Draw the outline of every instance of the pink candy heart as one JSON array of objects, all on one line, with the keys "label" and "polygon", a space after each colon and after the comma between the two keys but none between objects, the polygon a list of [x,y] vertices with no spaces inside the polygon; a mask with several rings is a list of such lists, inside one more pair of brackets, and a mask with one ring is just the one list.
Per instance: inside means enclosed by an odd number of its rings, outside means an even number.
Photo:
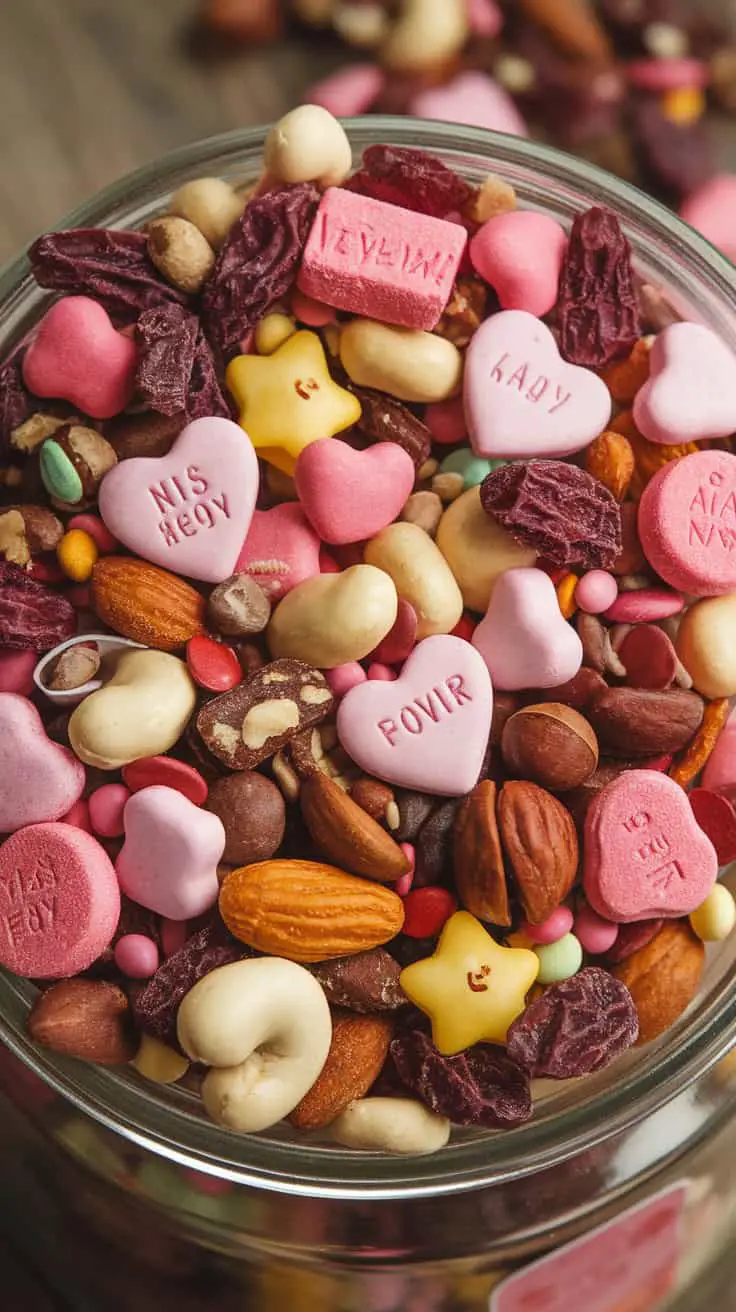
[{"label": "pink candy heart", "polygon": [[111,418],[123,411],[133,396],[137,351],[134,341],[114,328],[106,311],[95,300],[82,296],[69,296],[61,299],[45,314],[23,359],[23,376],[26,386],[38,396],[65,399],[93,418],[104,419]]},{"label": "pink candy heart", "polygon": [[412,490],[415,479],[414,463],[408,453],[394,442],[381,442],[361,451],[337,439],[327,438],[310,444],[300,454],[295,468],[294,479],[304,512],[321,539],[328,544],[342,545],[367,540],[396,519]]},{"label": "pink candy heart", "polygon": [[36,707],[24,697],[10,693],[0,693],[0,834],[5,834],[32,824],[57,820],[66,814],[82,794],[86,777],[85,768],[69,749],[49,740]]},{"label": "pink candy heart", "polygon": [[294,502],[286,502],[266,511],[255,510],[249,531],[238,557],[235,571],[249,574],[259,585],[273,602],[277,601],[298,584],[320,573],[320,539],[308,521],[300,505]]},{"label": "pink candy heart", "polygon": [[338,710],[337,727],[340,740],[347,753],[368,773],[400,786],[442,795],[456,795],[471,791],[478,779],[490,730],[493,700],[491,680],[480,656],[466,641],[450,635],[434,635],[421,642],[409,656],[399,677],[392,681],[369,680],[347,691]]},{"label": "pink candy heart", "polygon": [[416,94],[410,104],[408,112],[417,117],[470,125],[513,135],[528,136],[528,128],[510,96],[500,84],[481,71],[471,70],[460,74],[443,86],[431,87]]},{"label": "pink candy heart", "polygon": [[111,533],[133,551],[145,559],[180,574],[212,583],[221,582],[232,574],[253,514],[259,482],[258,462],[252,445],[242,429],[230,420],[212,417],[199,419],[186,426],[167,455],[156,458],[135,458],[120,462],[104,477],[99,494],[100,513]]},{"label": "pink candy heart", "polygon": [[736,356],[713,330],[700,324],[683,322],[670,325],[657,335],[650,353],[650,378],[638,392],[634,402],[634,422],[641,433],[649,440],[664,444],[677,444],[730,435],[736,428]]},{"label": "pink candy heart", "polygon": [[184,920],[201,915],[216,902],[219,889],[217,867],[225,847],[225,831],[219,817],[196,806],[177,789],[155,785],[134,793],[126,804],[124,812],[125,841],[116,862],[118,879],[123,892],[138,904],[172,920]]},{"label": "pink candy heart", "polygon": [[504,690],[557,687],[568,682],[580,669],[582,661],[582,643],[577,633],[561,614],[555,588],[548,575],[536,568],[518,568],[505,571],[494,586],[486,615],[474,630],[472,641],[488,667],[495,687]]},{"label": "pink candy heart", "polygon": [[562,264],[568,238],[562,226],[548,216],[531,211],[517,210],[490,218],[475,234],[470,243],[470,258],[476,270],[495,290],[502,308],[524,310],[535,316],[544,316],[556,305]]},{"label": "pink candy heart", "polygon": [[489,317],[473,337],[467,352],[464,389],[465,409],[472,446],[477,455],[488,458],[564,457],[583,449],[607,426],[611,411],[611,396],[604,382],[589,370],[562,361],[553,335],[543,322],[523,310],[507,310]]}]

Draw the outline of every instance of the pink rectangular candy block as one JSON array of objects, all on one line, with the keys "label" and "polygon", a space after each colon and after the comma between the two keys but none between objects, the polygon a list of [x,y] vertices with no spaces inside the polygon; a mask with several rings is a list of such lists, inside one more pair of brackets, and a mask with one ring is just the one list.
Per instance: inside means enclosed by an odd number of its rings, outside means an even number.
[{"label": "pink rectangular candy block", "polygon": [[298,282],[301,291],[336,308],[381,321],[413,329],[430,330],[436,327],[448,301],[468,237],[460,225],[409,211],[334,187],[323,195],[305,250]]}]

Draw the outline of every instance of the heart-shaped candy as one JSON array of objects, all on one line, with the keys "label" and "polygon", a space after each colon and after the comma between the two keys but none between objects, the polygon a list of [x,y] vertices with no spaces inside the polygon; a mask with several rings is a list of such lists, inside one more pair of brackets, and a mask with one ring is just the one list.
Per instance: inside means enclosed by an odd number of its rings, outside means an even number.
[{"label": "heart-shaped candy", "polygon": [[370,680],[348,690],[339,707],[337,721],[338,735],[345,750],[366,772],[394,784],[435,794],[454,796],[471,791],[478,779],[490,731],[493,697],[490,677],[481,657],[466,641],[450,635],[434,635],[422,641],[408,658],[397,680],[389,682]]},{"label": "heart-shaped candy", "polygon": [[47,311],[26,351],[22,365],[24,381],[29,390],[42,397],[64,398],[86,414],[98,419],[112,418],[126,408],[133,394],[137,351],[135,341],[115,329],[102,305],[87,296],[67,296],[59,300]]},{"label": "heart-shaped candy", "polygon": [[506,310],[489,317],[475,334],[467,351],[464,387],[465,410],[471,442],[476,454],[485,457],[563,457],[581,450],[606,428],[611,412],[611,396],[604,382],[590,370],[570,364],[561,359],[555,338],[545,324],[524,310]]},{"label": "heart-shaped candy", "polygon": [[638,392],[634,402],[634,421],[639,431],[650,441],[671,445],[727,436],[736,431],[736,356],[711,329],[700,324],[680,322],[671,325],[658,334],[650,352],[650,377]]},{"label": "heart-shaped candy", "polygon": [[124,812],[125,841],[116,861],[118,879],[123,892],[138,904],[172,920],[182,920],[198,917],[215,904],[219,889],[217,867],[225,847],[225,830],[219,817],[196,806],[180,791],[164,786],[154,785],[134,793],[126,804]]},{"label": "heart-shaped candy", "polygon": [[396,519],[410,494],[415,482],[415,463],[404,449],[393,442],[380,442],[364,450],[356,450],[343,441],[326,437],[305,447],[297,461],[294,478],[304,512],[319,536],[326,544],[341,545],[363,541],[373,536]]},{"label": "heart-shaped candy", "polygon": [[320,540],[307,519],[300,505],[295,502],[286,502],[265,511],[255,510],[250,528],[237,560],[236,572],[247,574],[256,581],[272,602],[278,601],[295,586],[320,573]]},{"label": "heart-shaped candy", "polygon": [[9,693],[1,693],[0,701],[0,834],[5,834],[32,824],[57,820],[66,814],[82,794],[86,776],[84,767],[68,748],[59,745],[48,738],[39,714],[34,705],[24,697]]},{"label": "heart-shaped candy", "polygon": [[487,665],[496,688],[506,690],[557,687],[573,678],[582,665],[582,643],[577,633],[561,614],[555,588],[548,575],[534,567],[506,570],[496,582],[486,614],[474,631],[472,641]]},{"label": "heart-shaped candy", "polygon": [[98,495],[101,515],[111,533],[139,556],[176,573],[216,584],[232,574],[252,519],[258,488],[258,462],[253,446],[240,427],[224,417],[199,418],[185,427],[167,455],[156,458],[135,458],[120,462],[104,478]]}]

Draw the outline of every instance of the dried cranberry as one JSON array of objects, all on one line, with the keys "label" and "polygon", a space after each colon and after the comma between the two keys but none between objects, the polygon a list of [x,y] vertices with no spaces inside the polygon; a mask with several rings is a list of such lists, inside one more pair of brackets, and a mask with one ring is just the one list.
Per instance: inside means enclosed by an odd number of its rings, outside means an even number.
[{"label": "dried cranberry", "polygon": [[513,462],[490,473],[482,483],[480,495],[483,508],[517,540],[535,549],[556,564],[586,569],[609,568],[622,550],[621,508],[609,491],[593,476],[576,466],[559,461]]},{"label": "dried cranberry", "polygon": [[312,184],[302,184],[269,192],[250,201],[240,219],[232,226],[202,293],[202,312],[205,329],[214,348],[227,360],[240,351],[242,340],[275,301],[289,289],[294,281],[321,194]]},{"label": "dried cranberry", "polygon": [[472,195],[472,187],[438,159],[424,151],[376,144],[364,152],[361,169],[344,185],[348,190],[414,211],[442,218],[453,212],[461,211]]},{"label": "dried cranberry", "polygon": [[719,865],[729,865],[736,857],[736,809],[727,795],[702,787],[694,789],[688,796],[697,823],[710,840],[716,851]]},{"label": "dried cranberry", "polygon": [[529,1119],[533,1111],[528,1076],[516,1063],[496,1047],[481,1043],[455,1056],[443,1056],[437,1050],[428,1035],[419,1028],[398,1036],[392,1041],[390,1051],[392,1060],[401,1079],[432,1111],[446,1116],[458,1125],[477,1125],[489,1128],[502,1128],[519,1124]]},{"label": "dried cranberry", "polygon": [[24,384],[22,374],[22,360],[23,352],[19,349],[8,359],[0,369],[0,455],[5,455],[8,451],[12,431],[26,420],[34,410],[34,398]]},{"label": "dried cranberry", "polygon": [[201,330],[197,316],[180,305],[171,304],[144,311],[137,320],[136,333],[141,347],[136,375],[136,388],[139,399],[156,412],[169,416],[185,413],[189,420],[204,416],[229,416],[230,412],[219,385],[210,347]]},{"label": "dried cranberry", "polygon": [[610,210],[594,207],[576,217],[572,227],[560,278],[560,295],[558,305],[561,354],[574,365],[599,368],[629,354],[640,335],[639,313],[631,260],[631,249],[615,215]]},{"label": "dried cranberry", "polygon": [[629,990],[606,970],[593,966],[582,970],[570,978],[549,988],[526,1009],[510,1026],[507,1043],[507,1054],[533,1078],[567,1079],[600,1071],[635,1042],[639,1031],[637,1011]]},{"label": "dried cranberry", "polygon": [[361,432],[373,441],[391,441],[402,447],[411,457],[418,470],[431,455],[432,435],[430,429],[406,406],[397,400],[378,391],[351,386],[351,389],[361,402],[362,412],[358,426]]},{"label": "dried cranberry", "polygon": [[214,920],[202,928],[176,952],[166,959],[143,989],[131,998],[133,1014],[140,1029],[167,1044],[177,1047],[176,1022],[178,1008],[183,998],[198,981],[214,970],[250,955],[248,949],[233,939],[219,921]]},{"label": "dried cranberry", "polygon": [[200,326],[195,346],[194,358],[188,386],[187,416],[191,420],[202,417],[215,416],[228,418],[232,417],[232,410],[221,387],[212,350],[204,332]]},{"label": "dried cranberry", "polygon": [[148,256],[146,233],[92,228],[50,233],[41,236],[30,248],[29,257],[33,274],[41,287],[69,294],[90,296],[99,302],[117,323],[130,323],[144,310],[171,303],[186,304],[189,298],[161,278]]},{"label": "dried cranberry", "polygon": [[634,954],[653,940],[662,928],[664,922],[662,918],[621,924],[616,942],[606,955],[607,964],[613,965],[618,964]]},{"label": "dried cranberry", "polygon": [[77,626],[75,609],[66,598],[29,577],[24,571],[16,566],[0,561],[0,646],[17,650],[34,650],[42,654],[75,635]]}]

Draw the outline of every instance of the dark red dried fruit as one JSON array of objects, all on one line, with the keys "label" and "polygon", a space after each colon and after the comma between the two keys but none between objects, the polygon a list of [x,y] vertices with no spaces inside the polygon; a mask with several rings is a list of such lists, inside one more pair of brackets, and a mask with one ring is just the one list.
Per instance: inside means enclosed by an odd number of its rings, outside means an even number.
[{"label": "dark red dried fruit", "polygon": [[346,189],[407,209],[441,218],[461,210],[470,198],[473,190],[468,183],[435,157],[420,150],[375,144],[364,152],[361,169],[345,184]]},{"label": "dark red dried fruit", "polygon": [[606,970],[593,966],[549,988],[514,1021],[508,1031],[507,1055],[534,1078],[569,1079],[601,1070],[633,1044],[638,1037],[639,1027],[637,1011],[629,990]]},{"label": "dark red dried fruit", "polygon": [[391,441],[402,447],[411,457],[418,470],[431,455],[432,435],[430,429],[402,403],[378,391],[351,386],[353,392],[361,402],[362,412],[358,427],[365,436],[374,441]]},{"label": "dark red dried fruit", "polygon": [[24,384],[22,374],[23,350],[18,350],[0,367],[0,455],[5,455],[9,447],[12,431],[26,420],[34,410],[34,398]]},{"label": "dark red dried fruit", "polygon": [[202,313],[205,330],[213,347],[226,361],[240,351],[242,340],[261,318],[272,303],[287,292],[294,280],[321,195],[313,184],[301,184],[269,192],[252,200],[231,229],[202,292]]},{"label": "dark red dried fruit", "polygon": [[709,789],[701,787],[693,789],[689,795],[690,802],[696,822],[710,840],[715,848],[719,865],[729,865],[736,857],[736,809],[729,797]]},{"label": "dark red dried fruit", "polygon": [[576,217],[573,223],[561,273],[558,305],[561,355],[575,365],[599,368],[629,354],[640,335],[639,311],[631,262],[631,249],[615,215],[610,210],[594,207]]},{"label": "dark red dried fruit", "polygon": [[517,1064],[498,1048],[488,1044],[479,1044],[456,1056],[443,1056],[437,1051],[428,1035],[419,1028],[394,1038],[390,1048],[391,1057],[401,1080],[434,1112],[446,1116],[458,1125],[476,1125],[488,1128],[505,1128],[526,1122],[533,1113],[528,1077]]},{"label": "dark red dried fruit", "polygon": [[171,303],[186,304],[189,298],[162,279],[148,255],[146,233],[92,228],[49,233],[40,237],[30,248],[29,258],[36,281],[44,288],[69,294],[90,296],[100,303],[117,323],[130,323],[144,310]]},{"label": "dark red dried fruit", "polygon": [[212,350],[204,332],[200,325],[196,341],[191,373],[189,379],[187,410],[187,415],[190,420],[202,417],[215,416],[231,418],[233,412],[221,387]]},{"label": "dark red dried fruit", "polygon": [[201,329],[196,315],[179,305],[172,304],[145,311],[137,320],[136,333],[141,347],[136,375],[137,397],[153,410],[169,417],[184,412],[189,420],[204,416],[229,416],[230,412],[218,382],[211,350]]},{"label": "dark red dried fruit", "polygon": [[621,551],[621,513],[619,505],[609,491],[593,476],[576,466],[559,461],[536,460],[528,462],[516,461],[491,472],[482,483],[480,495],[483,508],[518,541],[534,548],[556,565],[589,569],[610,567]]},{"label": "dark red dried fruit", "polygon": [[644,947],[654,939],[664,924],[664,919],[654,919],[621,924],[616,942],[606,955],[607,964],[614,965],[620,963]]},{"label": "dark red dried fruit", "polygon": [[0,646],[17,650],[35,650],[40,654],[50,650],[76,633],[77,626],[75,609],[66,598],[31,578],[19,567],[0,561]]},{"label": "dark red dried fruit", "polygon": [[164,961],[143,989],[133,995],[131,999],[132,1010],[137,1024],[142,1031],[177,1049],[176,1021],[178,1008],[185,995],[198,981],[217,968],[251,955],[248,949],[233,939],[220,921],[214,921],[202,928],[179,949]]}]

